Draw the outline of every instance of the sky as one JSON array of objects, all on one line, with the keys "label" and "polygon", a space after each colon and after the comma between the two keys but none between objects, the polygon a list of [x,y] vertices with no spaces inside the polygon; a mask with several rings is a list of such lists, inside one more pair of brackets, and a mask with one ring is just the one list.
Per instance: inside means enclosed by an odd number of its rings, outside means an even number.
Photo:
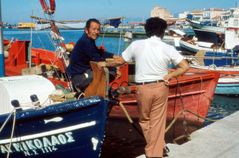
[{"label": "sky", "polygon": [[[136,18],[140,18],[144,19],[149,17],[151,11],[155,6],[159,6],[165,8],[171,12],[172,14],[176,14],[185,11],[190,11],[198,9],[217,8],[221,8],[228,9],[232,7],[236,7],[237,2],[239,6],[239,1],[233,0],[56,0],[56,7],[55,20],[76,20],[92,18],[108,18],[117,17]],[[26,22],[31,22],[30,16],[33,15],[44,17],[40,4],[39,0],[0,0],[2,3],[2,20],[9,23]]]}]

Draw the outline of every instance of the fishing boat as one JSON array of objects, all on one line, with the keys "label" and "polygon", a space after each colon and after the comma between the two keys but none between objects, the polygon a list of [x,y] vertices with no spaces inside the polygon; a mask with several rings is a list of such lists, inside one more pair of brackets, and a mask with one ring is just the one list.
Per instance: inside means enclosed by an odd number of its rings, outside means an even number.
[{"label": "fishing boat", "polygon": [[[61,81],[60,78],[55,79],[48,76],[28,76],[4,77],[0,79],[1,103],[0,118],[0,144],[1,148],[0,157],[6,157],[8,154],[11,157],[64,157],[68,156],[73,157],[79,157],[79,153],[85,157],[99,157],[104,139],[104,132],[108,109],[108,101],[101,97],[107,97],[105,90],[106,82],[107,82],[106,75],[101,75],[104,79],[96,78],[98,84],[92,83],[97,90],[92,90],[87,93],[88,96],[97,96],[95,97],[88,97],[84,99],[63,102],[61,103],[52,103],[52,101],[46,105],[43,105],[46,101],[53,90],[55,90],[53,83],[60,84],[67,86],[67,82]],[[11,58],[8,60],[6,69],[7,75],[19,75],[22,69],[27,66],[25,58],[17,51],[12,54],[16,44],[26,44],[26,41],[17,41],[13,45],[9,55],[12,57],[17,54],[21,56],[15,60],[17,61],[15,66],[11,65]],[[33,94],[37,96],[39,104],[37,107],[30,99]],[[50,62],[41,57],[32,61],[35,62],[40,59],[44,62]],[[46,54],[43,53],[38,56],[52,55],[50,51]],[[52,58],[56,56],[48,56]],[[20,63],[24,61],[26,63]]]},{"label": "fishing boat", "polygon": [[[68,101],[60,103],[53,103],[45,105],[41,98],[49,94],[49,87],[54,87],[50,81],[40,76],[19,76],[17,77],[4,77],[0,78],[0,85],[1,97],[0,124],[0,145],[1,149],[0,153],[0,157],[46,157],[64,157],[68,156],[73,157],[79,157],[79,154],[85,157],[99,157],[100,155],[104,137],[104,132],[107,115],[107,101],[100,97],[91,97],[79,100]],[[33,98],[39,96],[39,100],[29,100]],[[8,105],[10,101],[12,105]]]},{"label": "fishing boat", "polygon": [[[0,78],[1,103],[0,118],[0,146],[1,148],[0,157],[29,157],[64,157],[68,156],[73,157],[79,157],[79,155],[83,155],[85,157],[99,157],[100,155],[104,137],[104,132],[108,109],[108,101],[103,98],[107,98],[105,90],[106,82],[106,75],[101,75],[102,79],[96,78],[98,84],[92,83],[97,90],[88,92],[87,95],[96,97],[87,97],[83,99],[73,99],[73,101],[67,101],[59,103],[54,103],[51,101],[46,105],[44,104],[53,90],[55,90],[53,83],[58,83],[61,79],[47,78],[40,76],[28,76],[4,77]],[[25,59],[23,55],[22,58],[17,59],[14,67],[11,62],[11,58],[9,58],[6,68],[8,75],[16,75],[20,73],[21,68],[26,67],[26,62],[21,64],[21,59]],[[17,41],[21,43],[26,44],[24,41]],[[12,48],[9,55],[12,57]],[[5,72],[2,68],[0,72]],[[30,100],[30,98],[35,98],[35,100]],[[45,58],[37,58],[41,60]],[[14,55],[18,54],[16,51]],[[13,43],[13,48],[15,47]],[[98,85],[102,87],[97,87]]]},{"label": "fishing boat", "polygon": [[[108,101],[102,98],[106,96],[105,88],[107,79],[105,78],[102,79],[96,78],[98,84],[92,83],[98,91],[89,91],[87,96],[101,96],[103,97],[88,97],[84,99],[63,102],[61,103],[50,103],[46,105],[42,105],[55,88],[55,86],[47,79],[41,76],[17,76],[15,77],[4,77],[0,78],[1,103],[0,118],[0,144],[1,148],[0,157],[6,157],[8,154],[11,157],[64,157],[68,156],[73,157],[79,157],[79,154],[85,157],[99,157],[104,138],[104,131],[107,115]],[[33,101],[29,100],[32,95],[39,99]],[[15,67],[20,69],[21,64]],[[105,77],[107,75],[101,75],[101,77]],[[97,85],[101,85],[100,89]],[[38,102],[37,106],[34,102]]]},{"label": "fishing boat", "polygon": [[224,26],[219,26],[217,21],[216,23],[211,21],[207,22],[199,22],[193,21],[188,19],[187,21],[188,21],[194,31],[196,35],[199,40],[199,41],[203,41],[212,43],[216,43],[220,42],[221,35],[225,34],[225,30],[226,30]]},{"label": "fishing boat", "polygon": [[224,53],[220,52],[214,52],[200,51],[195,54],[195,56],[186,56],[187,59],[191,62],[190,67],[191,67],[197,70],[194,70],[199,72],[204,71],[212,71],[217,72],[221,75],[220,76],[216,89],[215,94],[226,95],[238,95],[239,93],[239,88],[238,90],[239,84],[239,68],[238,66],[239,62],[238,55],[238,51],[233,51]]},{"label": "fishing boat", "polygon": [[215,92],[215,94],[224,95],[238,95],[239,93],[239,67],[237,66],[218,66],[218,67],[214,65],[212,66],[213,65],[208,66],[191,64],[190,67],[196,70],[193,70],[199,72],[205,71],[209,71],[218,72],[220,75],[217,86]]},{"label": "fishing boat", "polygon": [[[68,30],[83,30],[85,26],[86,22],[85,24],[85,21],[58,21],[60,22],[56,22],[56,24],[59,29]],[[37,21],[35,24],[35,25],[34,29],[37,30],[43,30],[50,29],[51,27],[50,23],[48,22]]]},{"label": "fishing boat", "polygon": [[[180,47],[183,49],[193,53],[194,54],[200,50],[203,50],[213,52],[217,52],[226,53],[230,51],[237,46],[239,41],[238,35],[238,31],[239,26],[237,22],[238,20],[238,16],[234,16],[236,17],[230,17],[227,22],[227,26],[226,24],[223,28],[223,31],[216,31],[216,28],[215,31],[212,33],[216,34],[217,38],[216,40],[211,40],[210,38],[214,37],[211,35],[210,34],[211,30],[205,31],[206,30],[208,29],[204,28],[205,36],[204,38],[200,37],[203,35],[199,35],[195,32],[196,36],[196,38],[189,39],[187,38],[182,38],[179,43],[180,43]],[[213,28],[215,28],[211,26],[207,26]],[[194,28],[194,25],[191,26]]]},{"label": "fishing boat", "polygon": [[[190,71],[177,78],[171,80],[169,86],[168,104],[167,115],[167,119],[168,123],[173,120],[177,122],[172,126],[170,127],[174,127],[168,130],[175,134],[175,130],[179,131],[178,134],[183,134],[184,131],[182,123],[184,120],[188,122],[188,125],[198,128],[202,126],[204,119],[201,119],[206,117],[213,98],[215,89],[218,81],[219,75],[217,72],[203,71],[205,72],[192,72]],[[136,98],[136,89],[137,87],[133,78],[134,74],[134,64],[130,64],[128,65],[124,65],[124,67],[121,67],[123,74],[129,74],[127,75],[122,75],[121,79],[111,83],[113,89],[119,89],[119,91],[126,91],[126,93],[121,93],[118,98],[128,111],[128,115],[134,119],[138,119],[138,110]],[[124,112],[122,111],[120,106],[113,106],[110,115],[111,117],[119,119],[124,117]]]},{"label": "fishing boat", "polygon": [[[187,39],[181,38],[179,41],[179,45],[182,51],[183,50],[188,52],[188,54],[193,55],[197,53],[197,52],[201,50],[208,51],[212,52],[216,50],[212,48],[213,44],[214,43],[200,41],[196,41],[192,39]],[[225,52],[226,51],[221,49],[217,51]]]},{"label": "fishing boat", "polygon": [[12,41],[7,40],[4,40],[4,59],[5,67],[4,72],[5,70],[5,76],[31,75],[34,74],[38,75],[42,75],[46,77],[53,82],[54,85],[61,85],[65,87],[69,87],[69,83],[64,76],[65,74],[60,72],[64,72],[64,65],[55,52],[39,48],[30,48],[29,42],[31,41],[10,40]]},{"label": "fishing boat", "polygon": [[[62,68],[62,59],[57,58],[56,54],[48,51],[46,54],[44,50],[32,50],[33,56],[27,53],[29,41],[4,41],[3,47],[2,34],[2,27],[0,37],[1,42],[0,49],[0,95],[0,106],[0,157],[10,157],[14,158],[31,157],[63,157],[86,157],[95,158],[100,157],[105,134],[105,128],[108,111],[107,87],[108,81],[107,69],[104,71],[97,69],[97,66],[94,66],[95,72],[99,71],[99,75],[93,79],[93,81],[86,91],[86,97],[83,99],[78,99],[74,97],[74,93],[68,93],[68,97],[63,91],[64,90],[55,92],[55,86],[49,76],[40,76],[36,75],[16,76],[21,74],[22,70],[30,65],[30,67],[42,63],[52,62]],[[54,0],[50,0],[51,9],[54,9]],[[7,75],[13,77],[1,77],[5,74],[5,70]],[[59,77],[56,81],[60,81]],[[4,63],[7,66],[4,68]],[[40,2],[45,3],[45,1]]]}]

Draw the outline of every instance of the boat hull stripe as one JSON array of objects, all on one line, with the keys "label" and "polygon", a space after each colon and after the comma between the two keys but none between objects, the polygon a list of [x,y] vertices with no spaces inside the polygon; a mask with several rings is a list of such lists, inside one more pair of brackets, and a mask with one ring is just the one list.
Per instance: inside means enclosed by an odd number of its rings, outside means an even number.
[{"label": "boat hull stripe", "polygon": [[[49,131],[47,132],[43,132],[35,134],[29,135],[18,137],[12,138],[12,143],[15,142],[19,141],[23,141],[31,139],[35,139],[41,137],[57,134],[61,133],[75,130],[84,128],[96,125],[96,121],[93,121],[89,122],[80,124],[67,127],[54,130]],[[5,140],[0,140],[0,144],[5,144],[10,143],[11,139],[3,139]]]}]

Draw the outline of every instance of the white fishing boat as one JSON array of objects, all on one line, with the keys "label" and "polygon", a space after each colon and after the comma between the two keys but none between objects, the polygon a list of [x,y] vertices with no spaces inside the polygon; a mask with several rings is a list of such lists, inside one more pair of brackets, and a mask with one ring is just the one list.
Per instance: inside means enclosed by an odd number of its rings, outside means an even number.
[{"label": "white fishing boat", "polygon": [[239,95],[239,67],[237,66],[221,66],[217,67],[216,65],[205,66],[201,65],[197,65],[193,64],[195,65],[190,65],[190,67],[196,69],[194,70],[198,72],[209,71],[207,70],[218,72],[220,73],[220,77],[218,81],[217,88],[216,86],[215,94],[226,95]]},{"label": "white fishing boat", "polygon": [[[69,30],[83,30],[85,26],[85,22],[56,22],[56,26],[60,29]],[[38,30],[43,30],[51,28],[51,27],[50,23],[42,23],[38,22],[35,24],[35,28],[33,29]]]},{"label": "white fishing boat", "polygon": [[[193,54],[194,54],[200,50],[204,50],[210,52],[228,52],[235,48],[238,45],[239,41],[239,32],[238,34],[239,27],[238,22],[239,18],[237,17],[230,17],[227,24],[224,28],[223,34],[222,34],[215,32],[217,35],[219,39],[216,41],[212,41],[204,40],[197,36],[191,39],[187,38],[182,38],[179,42],[181,48],[190,52]],[[207,37],[204,38],[208,39]]]}]

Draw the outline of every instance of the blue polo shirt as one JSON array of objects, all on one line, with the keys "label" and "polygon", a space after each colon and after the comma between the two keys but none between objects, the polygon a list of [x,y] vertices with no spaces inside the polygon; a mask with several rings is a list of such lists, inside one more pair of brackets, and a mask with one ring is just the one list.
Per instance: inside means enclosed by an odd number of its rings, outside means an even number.
[{"label": "blue polo shirt", "polygon": [[67,69],[67,71],[68,75],[72,77],[75,75],[84,73],[86,70],[91,68],[90,65],[90,61],[103,61],[107,58],[112,58],[114,54],[107,52],[103,52],[96,47],[95,40],[91,39],[84,33],[80,39],[77,42],[73,50],[72,51],[70,59],[70,63]]}]

